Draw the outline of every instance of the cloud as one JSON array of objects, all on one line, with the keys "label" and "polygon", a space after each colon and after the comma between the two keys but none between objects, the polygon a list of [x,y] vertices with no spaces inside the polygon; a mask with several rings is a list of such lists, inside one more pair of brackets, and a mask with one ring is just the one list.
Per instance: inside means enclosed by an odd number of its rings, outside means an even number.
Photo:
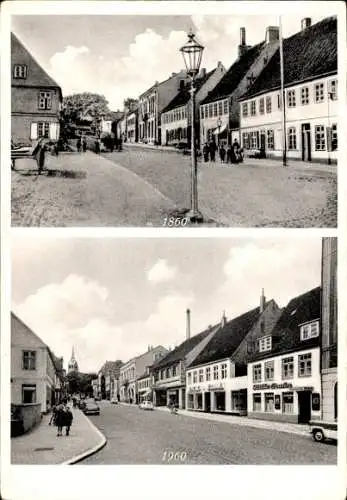
[{"label": "cloud", "polygon": [[87,46],[76,47],[69,45],[62,52],[58,52],[53,55],[50,60],[50,72],[55,79],[62,85],[64,94],[82,91],[86,91],[86,82],[88,81],[87,77],[90,76],[92,69],[90,66],[91,61],[88,57],[90,50]]},{"label": "cloud", "polygon": [[173,280],[175,277],[177,272],[177,268],[173,267],[169,267],[165,259],[159,259],[155,264],[147,273],[147,277],[148,281],[156,284]]}]

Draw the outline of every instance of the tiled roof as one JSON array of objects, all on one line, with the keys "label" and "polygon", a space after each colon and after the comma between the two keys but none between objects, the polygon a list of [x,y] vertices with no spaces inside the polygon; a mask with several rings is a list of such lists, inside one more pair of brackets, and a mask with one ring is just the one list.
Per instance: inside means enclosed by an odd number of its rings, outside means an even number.
[{"label": "tiled roof", "polygon": [[211,330],[217,326],[216,324],[214,327],[210,327],[198,334],[193,336],[189,339],[186,340],[173,350],[168,353],[165,357],[159,360],[159,361],[152,365],[152,370],[165,367],[183,360],[188,353],[211,333]]},{"label": "tiled roof", "polygon": [[260,316],[260,308],[257,307],[227,322],[212,338],[205,348],[195,359],[190,366],[195,366],[227,358],[232,355],[235,350],[240,344]]},{"label": "tiled roof", "polygon": [[[190,90],[190,84],[186,84],[183,90],[180,90],[168,105],[163,109],[162,114],[176,108],[184,105],[188,103],[191,97]],[[201,88],[207,81],[211,77],[215,70],[215,69],[207,73],[202,77],[195,79],[195,92],[198,92]]]},{"label": "tiled roof", "polygon": [[115,372],[119,371],[121,366],[123,365],[122,361],[118,360],[116,361],[106,361],[102,367],[99,371],[100,372],[101,372],[104,374],[108,372]]},{"label": "tiled roof", "polygon": [[264,41],[248,49],[243,56],[237,59],[214,88],[200,104],[208,103],[230,96],[237,87],[261,52],[264,46]]},{"label": "tiled roof", "polygon": [[[337,72],[337,21],[336,17],[329,17],[299,32],[288,38],[283,40],[284,80],[284,85],[288,86],[298,82],[306,81],[321,76]],[[279,88],[281,84],[280,77],[280,51],[278,49],[267,65],[249,89],[240,100],[260,94],[270,90],[275,90]]]},{"label": "tiled roof", "polygon": [[11,32],[11,67],[16,64],[23,64],[27,65],[27,79],[15,79],[13,70],[11,73],[12,77],[11,86],[21,86],[46,87],[59,89],[60,94],[61,96],[61,88],[47,73],[37,62],[33,57],[28,50],[16,36]]},{"label": "tiled roof", "polygon": [[299,325],[315,320],[320,319],[321,301],[321,288],[317,287],[291,300],[284,309],[272,332],[272,350],[268,352],[256,353],[251,357],[251,361],[254,361],[277,355],[313,347],[319,346],[319,337],[317,337],[303,341],[300,338],[300,330]]}]

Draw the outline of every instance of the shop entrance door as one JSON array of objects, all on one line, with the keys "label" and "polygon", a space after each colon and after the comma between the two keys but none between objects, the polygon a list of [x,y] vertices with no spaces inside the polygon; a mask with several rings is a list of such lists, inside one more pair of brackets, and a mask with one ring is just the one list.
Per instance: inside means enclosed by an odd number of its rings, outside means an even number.
[{"label": "shop entrance door", "polygon": [[205,401],[205,412],[210,412],[211,410],[211,394],[210,392],[206,392],[204,393]]},{"label": "shop entrance door", "polygon": [[299,408],[298,423],[308,423],[311,419],[311,392],[309,391],[301,391],[299,392],[298,393],[298,402]]},{"label": "shop entrance door", "polygon": [[303,124],[302,125],[302,160],[305,161],[311,161],[311,134],[310,123],[305,123]]}]

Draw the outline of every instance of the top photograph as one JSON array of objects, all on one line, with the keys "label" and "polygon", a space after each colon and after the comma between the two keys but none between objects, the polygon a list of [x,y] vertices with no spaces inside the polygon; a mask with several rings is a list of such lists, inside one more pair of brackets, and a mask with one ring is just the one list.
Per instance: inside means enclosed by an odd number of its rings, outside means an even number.
[{"label": "top photograph", "polygon": [[177,228],[188,227],[236,228],[337,228],[337,165],[339,141],[338,49],[338,15],[320,15],[318,10],[304,15],[294,14],[276,15],[211,14],[182,15],[12,15],[10,31],[11,83],[11,225],[19,227],[133,227]]}]

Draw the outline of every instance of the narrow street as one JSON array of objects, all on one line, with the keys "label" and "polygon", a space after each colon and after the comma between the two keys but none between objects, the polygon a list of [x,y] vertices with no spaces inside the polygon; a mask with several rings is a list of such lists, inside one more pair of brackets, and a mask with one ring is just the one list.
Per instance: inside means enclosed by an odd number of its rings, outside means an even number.
[{"label": "narrow street", "polygon": [[[337,456],[337,448],[335,444],[313,442],[311,435],[303,436],[274,431],[193,418],[179,414],[175,415],[158,410],[144,411],[135,406],[112,405],[108,402],[101,402],[101,415],[89,417],[109,441],[101,451],[80,463],[84,465],[91,464],[217,464],[267,465],[336,464]],[[177,453],[176,458],[169,461],[169,452]]]}]

